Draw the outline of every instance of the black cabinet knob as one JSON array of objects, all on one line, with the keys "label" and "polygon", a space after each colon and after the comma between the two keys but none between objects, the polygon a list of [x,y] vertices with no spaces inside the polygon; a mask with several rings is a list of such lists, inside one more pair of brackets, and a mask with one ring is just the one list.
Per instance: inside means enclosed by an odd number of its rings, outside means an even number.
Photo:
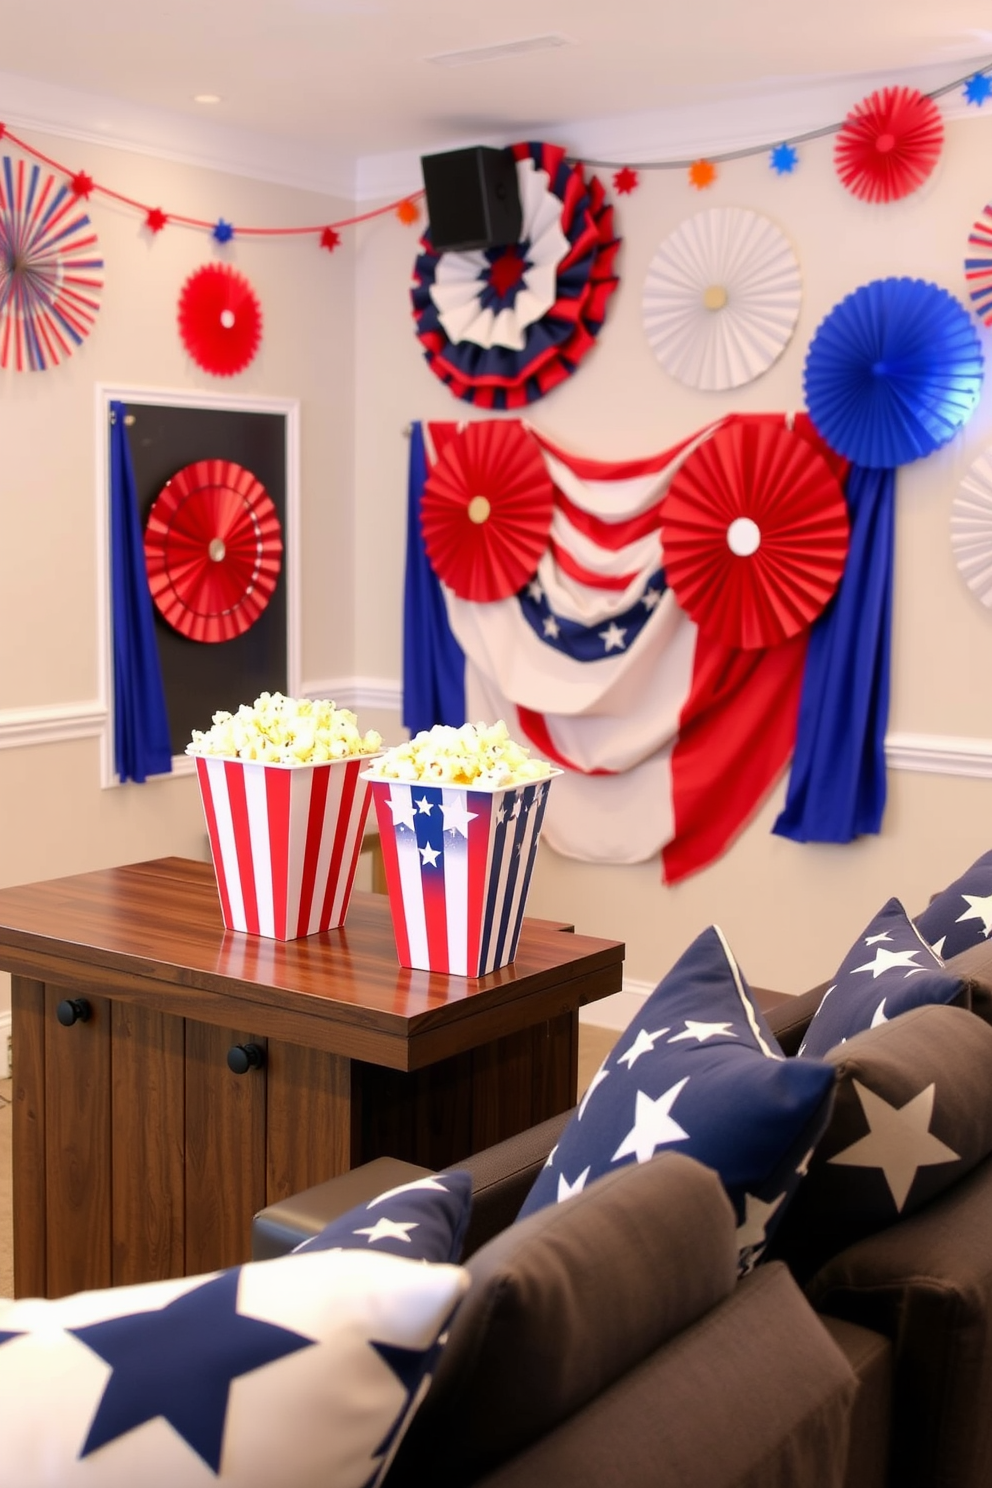
[{"label": "black cabinet knob", "polygon": [[230,1048],[227,1055],[227,1065],[234,1074],[243,1075],[253,1069],[260,1069],[264,1066],[265,1056],[263,1048],[253,1042],[241,1045],[235,1045]]},{"label": "black cabinet knob", "polygon": [[77,1022],[87,1022],[91,1015],[92,1010],[89,1002],[83,998],[61,1000],[57,1006],[56,1013],[57,1018],[61,1025],[69,1027]]}]

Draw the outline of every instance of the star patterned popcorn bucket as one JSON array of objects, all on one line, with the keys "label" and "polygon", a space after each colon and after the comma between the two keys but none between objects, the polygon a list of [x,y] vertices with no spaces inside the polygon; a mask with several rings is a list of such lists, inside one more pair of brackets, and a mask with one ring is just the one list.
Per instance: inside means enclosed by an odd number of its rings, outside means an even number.
[{"label": "star patterned popcorn bucket", "polygon": [[420,784],[369,776],[378,822],[383,862],[399,963],[406,967],[476,977],[513,962],[544,817],[551,776],[562,772],[554,770],[540,778],[516,786],[492,787]]},{"label": "star patterned popcorn bucket", "polygon": [[330,761],[287,765],[199,755],[195,762],[225,927],[285,941],[341,926],[347,914],[370,801],[369,786],[361,776],[370,759],[369,754]]}]

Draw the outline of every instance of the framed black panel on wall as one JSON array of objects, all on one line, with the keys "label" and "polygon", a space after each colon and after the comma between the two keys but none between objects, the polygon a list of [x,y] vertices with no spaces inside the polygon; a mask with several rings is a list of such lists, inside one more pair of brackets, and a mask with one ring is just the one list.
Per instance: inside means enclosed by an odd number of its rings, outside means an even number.
[{"label": "framed black panel on wall", "polygon": [[[264,506],[274,556],[264,594],[259,586],[235,632],[221,636],[219,626],[199,624],[183,609],[170,583],[154,613],[155,638],[165,692],[174,773],[186,773],[190,764],[184,752],[193,728],[208,728],[214,712],[252,701],[263,691],[299,692],[296,536],[298,504],[298,404],[290,400],[244,399],[223,395],[170,393],[101,387],[101,423],[107,431],[111,401],[124,403],[126,436],[134,473],[139,519],[144,532],[153,506],[159,514],[170,505],[170,493],[159,502],[170,480],[177,491],[208,462],[223,480],[251,481],[252,503]],[[105,738],[103,783],[116,781],[112,757],[112,687],[107,680],[109,726]],[[108,680],[112,673],[112,637],[108,607],[104,629]],[[104,553],[109,553],[108,477],[104,482]],[[224,558],[223,544],[213,544]]]}]

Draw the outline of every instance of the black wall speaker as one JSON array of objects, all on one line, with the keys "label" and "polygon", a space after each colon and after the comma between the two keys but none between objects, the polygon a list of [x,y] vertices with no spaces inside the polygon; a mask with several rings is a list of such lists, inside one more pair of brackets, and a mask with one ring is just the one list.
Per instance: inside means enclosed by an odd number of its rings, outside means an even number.
[{"label": "black wall speaker", "polygon": [[421,158],[432,244],[436,252],[461,251],[507,245],[519,241],[522,219],[515,162],[509,150],[478,146]]}]

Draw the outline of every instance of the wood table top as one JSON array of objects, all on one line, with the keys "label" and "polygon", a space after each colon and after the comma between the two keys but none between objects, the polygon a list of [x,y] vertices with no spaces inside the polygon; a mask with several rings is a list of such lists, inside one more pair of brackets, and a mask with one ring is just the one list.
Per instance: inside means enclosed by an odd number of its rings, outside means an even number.
[{"label": "wood table top", "polygon": [[211,864],[171,857],[0,890],[0,967],[28,977],[141,1002],[147,1006],[225,1026],[240,1023],[264,1033],[401,1069],[411,1069],[620,990],[624,944],[568,933],[556,922],[524,919],[515,962],[477,979],[399,967],[386,896],[355,891],[344,927],[286,943],[224,929]]}]

